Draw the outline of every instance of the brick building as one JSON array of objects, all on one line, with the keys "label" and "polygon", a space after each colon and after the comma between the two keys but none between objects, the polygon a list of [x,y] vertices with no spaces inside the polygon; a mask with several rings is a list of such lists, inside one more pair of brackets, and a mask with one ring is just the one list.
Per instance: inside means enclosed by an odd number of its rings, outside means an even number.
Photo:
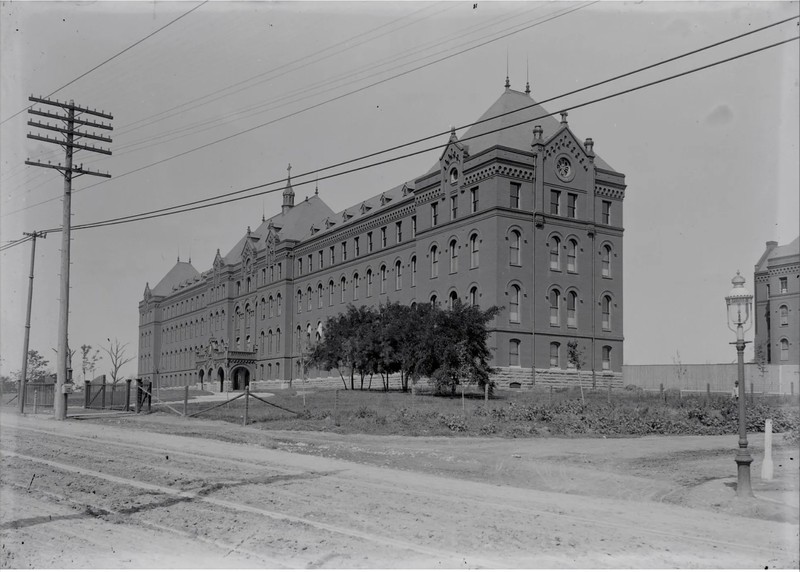
[{"label": "brick building", "polygon": [[800,321],[797,316],[800,309],[800,236],[789,244],[780,246],[774,241],[767,241],[765,251],[756,265],[754,274],[755,352],[760,352],[766,363],[780,365],[800,365]]},{"label": "brick building", "polygon": [[[582,377],[601,375],[620,382],[623,359],[623,222],[624,176],[596,155],[592,139],[579,140],[568,125],[566,112],[557,121],[525,92],[512,91],[507,83],[505,91],[460,140],[453,131],[436,164],[427,172],[335,214],[317,194],[296,203],[289,173],[281,211],[246,233],[226,255],[217,254],[211,269],[200,273],[188,262],[178,262],[154,288],[146,286],[140,309],[139,375],[163,386],[211,382],[214,389],[227,379],[235,389],[252,380],[287,380],[300,377],[302,350],[318,336],[326,319],[343,311],[347,305],[374,305],[386,301],[449,304],[456,298],[484,307],[503,306],[502,312],[492,321],[489,342],[502,384],[575,379],[577,373],[568,356],[567,342],[577,340],[584,363]],[[311,370],[310,377],[329,375]]]}]

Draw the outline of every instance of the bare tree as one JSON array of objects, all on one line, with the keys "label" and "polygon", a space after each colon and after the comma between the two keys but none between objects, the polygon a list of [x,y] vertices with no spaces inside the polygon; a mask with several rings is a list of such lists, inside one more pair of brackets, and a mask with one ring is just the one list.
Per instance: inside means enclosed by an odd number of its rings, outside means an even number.
[{"label": "bare tree", "polygon": [[97,363],[102,359],[99,349],[93,349],[91,345],[85,344],[81,346],[82,359],[81,362],[83,377],[83,381],[86,381],[86,377],[87,371],[91,372],[93,378]]},{"label": "bare tree", "polygon": [[109,346],[107,347],[101,346],[101,348],[109,357],[111,364],[111,372],[110,372],[112,384],[116,384],[119,378],[119,372],[124,365],[132,361],[135,358],[126,356],[126,349],[128,344],[121,344],[116,337],[113,343],[108,337]]}]

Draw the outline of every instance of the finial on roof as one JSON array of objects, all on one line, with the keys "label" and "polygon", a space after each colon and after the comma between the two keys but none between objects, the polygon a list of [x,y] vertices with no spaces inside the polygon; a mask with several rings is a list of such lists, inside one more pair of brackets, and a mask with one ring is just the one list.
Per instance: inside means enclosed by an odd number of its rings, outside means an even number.
[{"label": "finial on roof", "polygon": [[535,125],[533,131],[534,144],[535,143],[541,143],[543,131],[541,125]]},{"label": "finial on roof", "polygon": [[188,263],[191,264],[191,257],[188,258]]},{"label": "finial on roof", "polygon": [[290,163],[287,168],[287,183],[286,187],[283,192],[282,214],[286,214],[290,208],[294,206],[294,200],[295,194],[292,188],[291,183],[291,171],[292,167]]},{"label": "finial on roof", "polygon": [[218,256],[220,253],[220,252],[219,248],[217,248],[216,253]]},{"label": "finial on roof", "polygon": [[319,192],[318,187],[318,175],[315,181],[315,196],[318,196]]},{"label": "finial on roof", "polygon": [[568,113],[567,111],[563,111],[560,113],[561,117],[561,125],[565,126],[568,125],[567,119]]},{"label": "finial on roof", "polygon": [[591,138],[586,138],[584,144],[586,151],[587,155],[592,156],[594,155],[593,150],[593,139]]},{"label": "finial on roof", "polygon": [[505,88],[508,89],[510,88],[509,71],[509,61],[508,48],[507,50],[507,68],[507,72],[505,84]]},{"label": "finial on roof", "polygon": [[265,202],[263,197],[262,200],[262,222],[265,222]]},{"label": "finial on roof", "polygon": [[251,228],[248,224],[247,229],[247,236],[249,237],[251,234]]},{"label": "finial on roof", "polygon": [[457,140],[455,125],[451,125],[450,128],[450,140],[453,141]]},{"label": "finial on roof", "polygon": [[290,183],[291,181],[291,171],[292,167],[290,163],[289,162],[287,169],[287,182]]},{"label": "finial on roof", "polygon": [[527,57],[526,58],[526,87],[525,91],[526,95],[530,95],[531,91],[530,89],[529,76],[529,61]]}]

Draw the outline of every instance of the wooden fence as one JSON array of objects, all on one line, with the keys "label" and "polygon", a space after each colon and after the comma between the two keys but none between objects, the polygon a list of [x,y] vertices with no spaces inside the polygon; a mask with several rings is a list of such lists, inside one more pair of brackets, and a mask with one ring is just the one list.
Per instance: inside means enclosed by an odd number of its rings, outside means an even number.
[{"label": "wooden fence", "polygon": [[[623,366],[624,385],[634,385],[646,390],[675,389],[692,392],[706,392],[708,388],[713,393],[733,393],[735,381],[738,377],[738,365],[734,364],[699,364],[629,365]],[[790,395],[800,393],[800,367],[793,365],[783,366],[771,365],[760,368],[757,364],[747,363],[745,367],[745,380],[747,393]]]}]

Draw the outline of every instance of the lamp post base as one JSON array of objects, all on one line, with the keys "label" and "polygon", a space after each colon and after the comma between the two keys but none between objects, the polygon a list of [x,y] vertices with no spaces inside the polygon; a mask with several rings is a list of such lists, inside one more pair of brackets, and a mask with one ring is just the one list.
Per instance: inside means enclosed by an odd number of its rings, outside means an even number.
[{"label": "lamp post base", "polygon": [[738,498],[745,498],[754,496],[752,491],[750,475],[750,466],[753,460],[747,449],[742,450],[740,449],[736,457],[735,461],[737,465],[737,489],[736,493]]}]

